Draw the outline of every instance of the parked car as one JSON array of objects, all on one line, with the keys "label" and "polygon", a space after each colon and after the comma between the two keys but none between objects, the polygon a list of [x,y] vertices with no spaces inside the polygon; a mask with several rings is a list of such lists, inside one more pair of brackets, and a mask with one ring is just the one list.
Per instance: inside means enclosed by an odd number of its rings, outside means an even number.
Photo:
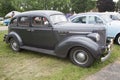
[{"label": "parked car", "polygon": [[88,13],[81,13],[74,16],[72,16],[69,18],[71,22],[76,23],[82,23],[87,25],[90,24],[100,25],[104,25],[107,31],[107,34],[106,34],[108,38],[116,38],[114,39],[117,44],[120,45],[120,21],[116,20],[113,20],[109,17],[111,16],[105,13],[90,12]]},{"label": "parked car", "polygon": [[8,26],[10,22],[11,18],[7,18],[3,20],[3,24],[6,26]]},{"label": "parked car", "polygon": [[15,51],[19,51],[22,49],[24,49],[39,52],[56,56],[63,58],[68,57],[69,55],[70,60],[75,64],[79,66],[86,67],[87,67],[91,66],[96,59],[101,59],[101,61],[105,61],[110,56],[111,52],[111,48],[113,40],[111,39],[109,39],[106,43],[106,32],[105,28],[100,25],[87,25],[81,24],[71,23],[68,21],[63,13],[57,11],[41,10],[37,10],[35,11],[30,11],[21,13],[21,14],[14,17],[12,19],[9,25],[9,27],[8,34],[4,36],[4,41],[6,41],[6,43],[10,43],[11,48]]}]

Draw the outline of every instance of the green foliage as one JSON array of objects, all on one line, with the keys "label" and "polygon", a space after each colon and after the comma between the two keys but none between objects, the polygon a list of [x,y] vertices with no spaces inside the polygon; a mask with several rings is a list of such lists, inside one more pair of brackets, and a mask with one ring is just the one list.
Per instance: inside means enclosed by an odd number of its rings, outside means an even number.
[{"label": "green foliage", "polygon": [[117,2],[117,7],[120,12],[120,0]]},{"label": "green foliage", "polygon": [[20,11],[36,10],[52,10],[50,9],[55,10],[56,10],[66,13],[72,12],[70,11],[74,12],[74,11],[78,13],[79,12],[83,12],[88,11],[94,8],[95,6],[95,1],[89,0],[58,0],[60,1],[56,0],[0,0],[0,16],[6,16],[4,15],[11,11],[15,10]]},{"label": "green foliage", "polygon": [[5,16],[5,14],[13,10],[14,10],[13,4],[12,6],[11,4],[11,0],[0,0],[0,16]]},{"label": "green foliage", "polygon": [[94,8],[95,8],[95,3],[97,2],[90,0],[71,0],[73,10],[72,8],[72,11],[78,12],[76,13],[80,12],[83,12],[88,11]]}]

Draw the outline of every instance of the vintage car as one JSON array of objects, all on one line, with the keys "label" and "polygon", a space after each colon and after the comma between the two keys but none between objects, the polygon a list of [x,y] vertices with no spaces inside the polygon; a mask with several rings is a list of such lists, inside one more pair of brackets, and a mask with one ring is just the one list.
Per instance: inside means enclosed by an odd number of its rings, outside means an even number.
[{"label": "vintage car", "polygon": [[103,13],[93,12],[89,12],[87,13],[81,13],[70,17],[69,20],[74,23],[79,23],[88,24],[86,25],[90,24],[101,25],[105,26],[107,32],[106,33],[108,34],[106,34],[108,38],[114,38],[115,44],[116,42],[119,46],[120,44],[120,21],[119,20],[115,20],[119,18],[114,15],[116,14],[111,15],[111,13]]},{"label": "vintage car", "polygon": [[111,39],[110,39],[106,41],[106,31],[104,27],[98,27],[98,25],[88,25],[72,23],[67,20],[64,14],[58,11],[44,10],[37,10],[33,11],[29,11],[21,13],[21,14],[14,17],[12,19],[9,25],[9,30],[7,35],[5,35],[4,40],[6,43],[10,43],[11,48],[15,51],[19,51],[22,49],[24,49],[38,52],[52,55],[57,56],[62,58],[69,57],[72,62],[78,66],[87,67],[91,66],[96,59],[100,59],[103,61],[105,61],[110,56],[111,52],[111,48],[113,40]]}]

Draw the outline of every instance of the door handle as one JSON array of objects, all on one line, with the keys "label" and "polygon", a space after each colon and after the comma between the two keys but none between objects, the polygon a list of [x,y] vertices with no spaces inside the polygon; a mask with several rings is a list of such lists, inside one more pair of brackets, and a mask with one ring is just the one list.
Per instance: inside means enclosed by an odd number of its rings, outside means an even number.
[{"label": "door handle", "polygon": [[31,32],[35,31],[33,30],[35,29],[31,29]]},{"label": "door handle", "polygon": [[27,31],[31,31],[31,29],[27,29]]},{"label": "door handle", "polygon": [[35,31],[32,29],[27,29],[27,31],[31,32]]}]

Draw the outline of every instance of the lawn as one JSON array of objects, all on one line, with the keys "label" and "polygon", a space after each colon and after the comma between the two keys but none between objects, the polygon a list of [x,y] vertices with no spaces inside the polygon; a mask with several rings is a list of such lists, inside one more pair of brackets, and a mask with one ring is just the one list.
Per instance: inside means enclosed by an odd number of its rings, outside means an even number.
[{"label": "lawn", "polygon": [[120,59],[120,46],[116,45],[114,45],[111,57],[107,60],[108,61],[102,62],[98,61],[89,68],[82,68],[75,65],[70,62],[69,59],[62,59],[57,57],[46,55],[40,53],[23,50],[20,52],[15,52],[10,49],[9,45],[8,45],[4,42],[3,41],[3,37],[5,33],[8,33],[5,31],[0,31],[0,80],[83,80],[88,76],[95,73],[111,63],[112,63],[116,60]]}]

